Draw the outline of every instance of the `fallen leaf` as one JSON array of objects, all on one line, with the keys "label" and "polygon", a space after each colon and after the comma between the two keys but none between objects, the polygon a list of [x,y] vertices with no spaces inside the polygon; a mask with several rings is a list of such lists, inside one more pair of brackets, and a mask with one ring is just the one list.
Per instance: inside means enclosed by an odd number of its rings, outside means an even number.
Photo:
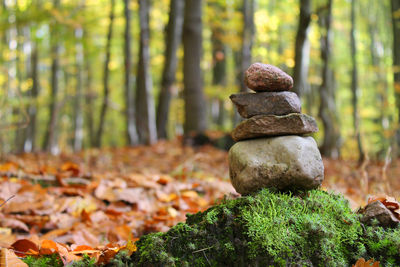
[{"label": "fallen leaf", "polygon": [[0,266],[3,267],[28,267],[28,265],[18,258],[16,254],[11,250],[4,248],[3,247],[0,251]]},{"label": "fallen leaf", "polygon": [[57,243],[51,240],[43,240],[40,247],[39,252],[42,255],[50,255],[58,252],[58,248]]},{"label": "fallen leaf", "polygon": [[29,253],[30,254],[34,253],[38,254],[39,253],[39,249],[37,245],[33,242],[31,240],[25,239],[21,239],[19,240],[18,240],[11,245],[10,248],[12,248],[17,256],[24,257]]}]

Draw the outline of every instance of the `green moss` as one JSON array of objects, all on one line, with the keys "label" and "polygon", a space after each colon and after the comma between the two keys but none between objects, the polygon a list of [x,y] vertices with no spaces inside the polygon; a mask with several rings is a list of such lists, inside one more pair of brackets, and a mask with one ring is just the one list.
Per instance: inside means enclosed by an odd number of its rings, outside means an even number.
[{"label": "green moss", "polygon": [[30,256],[26,256],[28,257],[21,259],[30,267],[46,267],[50,266],[55,267],[60,267],[64,266],[64,265],[58,254],[50,254],[52,255],[38,257]]},{"label": "green moss", "polygon": [[131,259],[134,264],[141,266],[273,266],[350,266],[355,263],[358,258],[363,257],[367,259],[374,258],[381,261],[384,266],[400,266],[400,229],[384,229],[378,226],[363,226],[359,221],[359,216],[351,211],[346,200],[342,196],[316,190],[306,192],[288,193],[275,193],[265,189],[256,194],[232,200],[226,200],[202,213],[188,216],[186,223],[180,223],[165,233],[155,233],[142,237],[137,243],[138,250],[133,254]]}]

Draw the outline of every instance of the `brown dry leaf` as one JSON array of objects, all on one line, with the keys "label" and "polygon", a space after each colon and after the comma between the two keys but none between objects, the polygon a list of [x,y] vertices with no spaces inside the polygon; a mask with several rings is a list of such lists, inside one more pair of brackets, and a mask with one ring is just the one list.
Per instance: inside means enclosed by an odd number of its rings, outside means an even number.
[{"label": "brown dry leaf", "polygon": [[91,247],[96,247],[99,242],[97,237],[88,230],[84,228],[83,228],[73,233],[73,239],[75,244],[93,246]]},{"label": "brown dry leaf", "polygon": [[374,259],[371,259],[367,261],[366,262],[364,258],[359,258],[361,259],[358,259],[356,263],[354,263],[356,264],[351,266],[356,267],[379,267],[380,262],[378,261],[374,261]]},{"label": "brown dry leaf", "polygon": [[23,222],[17,219],[9,218],[2,218],[1,221],[2,226],[14,229],[18,229],[22,230],[26,232],[29,232],[29,229],[27,225]]},{"label": "brown dry leaf", "polygon": [[389,209],[391,210],[395,210],[400,208],[400,203],[393,197],[389,197],[389,195],[382,203]]},{"label": "brown dry leaf", "polygon": [[31,240],[25,239],[22,239],[18,240],[11,245],[10,248],[14,250],[14,251],[17,256],[24,257],[28,254],[37,254],[39,253],[39,249],[37,245],[33,242]]},{"label": "brown dry leaf", "polygon": [[76,164],[72,162],[65,162],[65,163],[61,165],[60,170],[63,172],[71,172],[72,176],[79,176],[81,172],[79,166]]},{"label": "brown dry leaf", "polygon": [[28,265],[18,258],[16,254],[11,250],[4,248],[3,247],[0,251],[0,267],[28,267]]},{"label": "brown dry leaf", "polygon": [[63,245],[59,243],[56,243],[57,247],[58,254],[59,254],[65,266],[66,265],[73,261],[78,261],[82,258],[73,254]]}]

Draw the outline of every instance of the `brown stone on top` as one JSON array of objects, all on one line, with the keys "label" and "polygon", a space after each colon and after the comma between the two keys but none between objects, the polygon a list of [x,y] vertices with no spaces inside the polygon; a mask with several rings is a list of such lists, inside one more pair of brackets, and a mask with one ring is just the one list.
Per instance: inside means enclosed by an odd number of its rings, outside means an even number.
[{"label": "brown stone on top", "polygon": [[299,135],[312,133],[318,131],[318,127],[314,118],[310,116],[303,114],[294,113],[282,116],[268,115],[258,115],[245,120],[238,125],[232,132],[232,138],[236,141],[255,138],[262,137],[272,136],[291,135]]},{"label": "brown stone on top", "polygon": [[293,86],[293,79],[286,73],[277,67],[272,65],[260,63],[254,63],[246,70],[245,75],[245,83],[247,87],[253,90],[258,92],[269,91],[286,91],[290,90]]},{"label": "brown stone on top", "polygon": [[292,92],[273,92],[251,93],[246,93],[232,94],[230,98],[237,108],[240,115],[244,118],[248,118],[252,117],[256,115],[286,115],[292,113],[301,113],[301,105],[300,100],[296,94]]}]

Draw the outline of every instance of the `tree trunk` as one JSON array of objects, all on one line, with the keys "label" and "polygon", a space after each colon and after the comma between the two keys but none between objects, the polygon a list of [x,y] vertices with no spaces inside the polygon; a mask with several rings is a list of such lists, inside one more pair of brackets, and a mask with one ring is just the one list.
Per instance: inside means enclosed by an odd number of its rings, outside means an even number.
[{"label": "tree trunk", "polygon": [[129,145],[134,145],[138,143],[138,135],[136,125],[135,117],[134,94],[134,90],[132,80],[131,41],[131,19],[130,0],[124,0],[124,14],[125,20],[124,43],[124,58],[125,70],[124,74],[125,78],[124,84],[125,90],[125,98],[126,134]]},{"label": "tree trunk", "polygon": [[[242,10],[243,16],[242,41],[242,46],[239,55],[237,56],[238,64],[239,69],[237,73],[237,83],[239,84],[240,92],[244,92],[248,91],[248,90],[244,83],[244,74],[247,69],[251,64],[251,52],[253,44],[254,38],[255,27],[254,22],[254,0],[247,0],[243,2]],[[239,113],[235,110],[233,121],[235,126],[241,119]]]},{"label": "tree trunk", "polygon": [[[55,22],[55,26],[51,29],[51,54],[52,58],[51,71],[51,90],[49,110],[49,119],[46,131],[43,145],[43,149],[50,152],[54,153],[57,147],[57,134],[58,114],[57,99],[59,88],[59,53],[60,49],[59,40],[59,36],[58,32],[59,30],[59,26],[57,22]],[[60,0],[54,0],[54,8],[59,9],[60,7]]]},{"label": "tree trunk", "polygon": [[96,136],[94,120],[94,111],[93,113],[94,107],[93,103],[96,95],[92,87],[92,81],[93,77],[92,72],[90,54],[90,47],[88,47],[90,42],[90,38],[88,35],[88,31],[84,30],[83,34],[84,46],[84,59],[85,75],[84,83],[85,93],[85,121],[89,137],[87,137],[91,148],[95,146]]},{"label": "tree trunk", "polygon": [[[400,15],[399,17],[400,9],[400,0],[391,0],[392,21],[393,33],[393,56],[394,88],[397,110],[398,114],[398,120],[397,122],[400,126]],[[397,147],[400,147],[400,129],[398,125],[398,129],[396,135],[397,142]]]},{"label": "tree trunk", "polygon": [[76,44],[76,87],[74,109],[75,116],[74,121],[74,151],[79,151],[82,149],[83,141],[83,112],[82,108],[83,102],[82,104],[83,90],[83,64],[84,59],[83,54],[83,47],[82,43],[83,31],[82,27],[75,30]]},{"label": "tree trunk", "polygon": [[[212,22],[211,30],[212,32],[212,38],[211,36],[212,44],[213,65],[212,74],[212,84],[215,86],[216,90],[224,90],[226,85],[226,54],[227,50],[224,42],[223,43],[224,28],[225,20],[221,21],[220,17],[215,18],[217,21]],[[218,108],[217,107],[215,116],[213,116],[213,121],[218,127],[222,127],[224,122],[224,101],[221,97],[217,95],[215,100]],[[216,2],[217,3],[210,4],[215,11],[220,14],[226,12],[226,10],[222,3]]]},{"label": "tree trunk", "polygon": [[335,158],[339,157],[340,139],[340,134],[338,126],[336,106],[335,103],[335,91],[333,83],[333,72],[330,67],[331,53],[331,38],[332,34],[331,30],[332,12],[332,0],[328,0],[328,4],[320,10],[319,18],[319,22],[322,32],[320,41],[321,49],[321,56],[323,64],[322,75],[322,83],[320,87],[320,102],[319,115],[322,121],[324,130],[323,144],[320,149],[322,154],[327,157]]},{"label": "tree trunk", "polygon": [[111,55],[111,44],[113,33],[113,26],[115,14],[114,15],[115,9],[115,0],[111,0],[111,3],[109,17],[109,26],[107,35],[106,48],[106,55],[104,64],[103,85],[103,98],[100,115],[99,120],[99,124],[96,135],[95,147],[101,147],[102,138],[108,105],[109,91],[110,93],[109,86],[109,74],[110,76],[109,66]]},{"label": "tree trunk", "polygon": [[240,84],[241,92],[245,92],[248,90],[244,83],[244,74],[247,69],[251,64],[251,58],[252,60],[251,52],[253,44],[254,38],[255,27],[254,22],[254,0],[243,1],[243,19],[244,17],[243,25],[242,42],[241,57],[240,80]]},{"label": "tree trunk", "polygon": [[379,159],[384,159],[386,155],[388,149],[390,145],[390,139],[386,138],[385,134],[389,129],[392,122],[392,116],[389,116],[387,108],[389,104],[388,101],[388,85],[387,76],[385,72],[384,67],[382,63],[382,55],[378,52],[378,48],[382,45],[381,41],[377,35],[379,31],[377,27],[377,21],[382,18],[380,14],[384,12],[374,7],[375,0],[369,0],[369,7],[374,11],[369,12],[368,25],[368,29],[370,37],[370,47],[371,63],[375,72],[373,84],[372,86],[377,89],[376,92],[376,98],[379,102],[378,106],[379,112],[379,120],[381,128],[379,131],[379,143],[381,147],[378,155]]},{"label": "tree trunk", "polygon": [[170,5],[169,21],[166,30],[166,39],[165,37],[166,48],[164,54],[165,61],[161,83],[161,90],[159,96],[157,110],[157,130],[158,138],[167,138],[167,128],[170,105],[175,79],[177,64],[177,58],[176,54],[182,37],[183,15],[183,11],[185,3],[185,0],[171,0]]},{"label": "tree trunk", "polygon": [[360,130],[360,123],[358,107],[358,79],[357,56],[357,51],[355,31],[356,24],[355,9],[355,0],[351,0],[351,29],[350,33],[351,49],[352,70],[351,81],[352,100],[353,112],[353,125],[357,142],[359,156],[358,161],[360,164],[364,161],[365,155],[362,144]]},{"label": "tree trunk", "polygon": [[187,137],[192,132],[201,132],[205,131],[207,127],[206,108],[206,104],[203,89],[203,80],[201,67],[202,47],[202,0],[186,0],[183,33],[184,57],[184,67],[183,71],[184,77],[184,89],[185,113],[184,132]]},{"label": "tree trunk", "polygon": [[35,143],[37,128],[36,122],[38,106],[37,100],[38,101],[39,90],[40,86],[39,81],[39,50],[36,43],[32,44],[33,48],[31,54],[31,72],[32,86],[30,92],[30,99],[31,97],[30,104],[28,109],[29,119],[29,124],[27,128],[27,133],[25,142],[24,147],[25,152],[31,152],[36,150],[36,141]]},{"label": "tree trunk", "polygon": [[136,110],[136,120],[139,138],[139,142],[142,144],[151,144],[157,141],[157,133],[155,119],[154,103],[152,95],[152,80],[150,70],[149,32],[149,17],[150,5],[149,0],[139,0],[140,35],[139,61],[137,69]]},{"label": "tree trunk", "polygon": [[308,37],[309,28],[311,19],[311,0],[300,0],[300,11],[298,28],[296,37],[295,50],[295,63],[293,75],[294,83],[293,90],[300,98],[304,91],[304,93],[309,91],[309,86],[307,81],[309,65],[309,59],[310,45]]}]

